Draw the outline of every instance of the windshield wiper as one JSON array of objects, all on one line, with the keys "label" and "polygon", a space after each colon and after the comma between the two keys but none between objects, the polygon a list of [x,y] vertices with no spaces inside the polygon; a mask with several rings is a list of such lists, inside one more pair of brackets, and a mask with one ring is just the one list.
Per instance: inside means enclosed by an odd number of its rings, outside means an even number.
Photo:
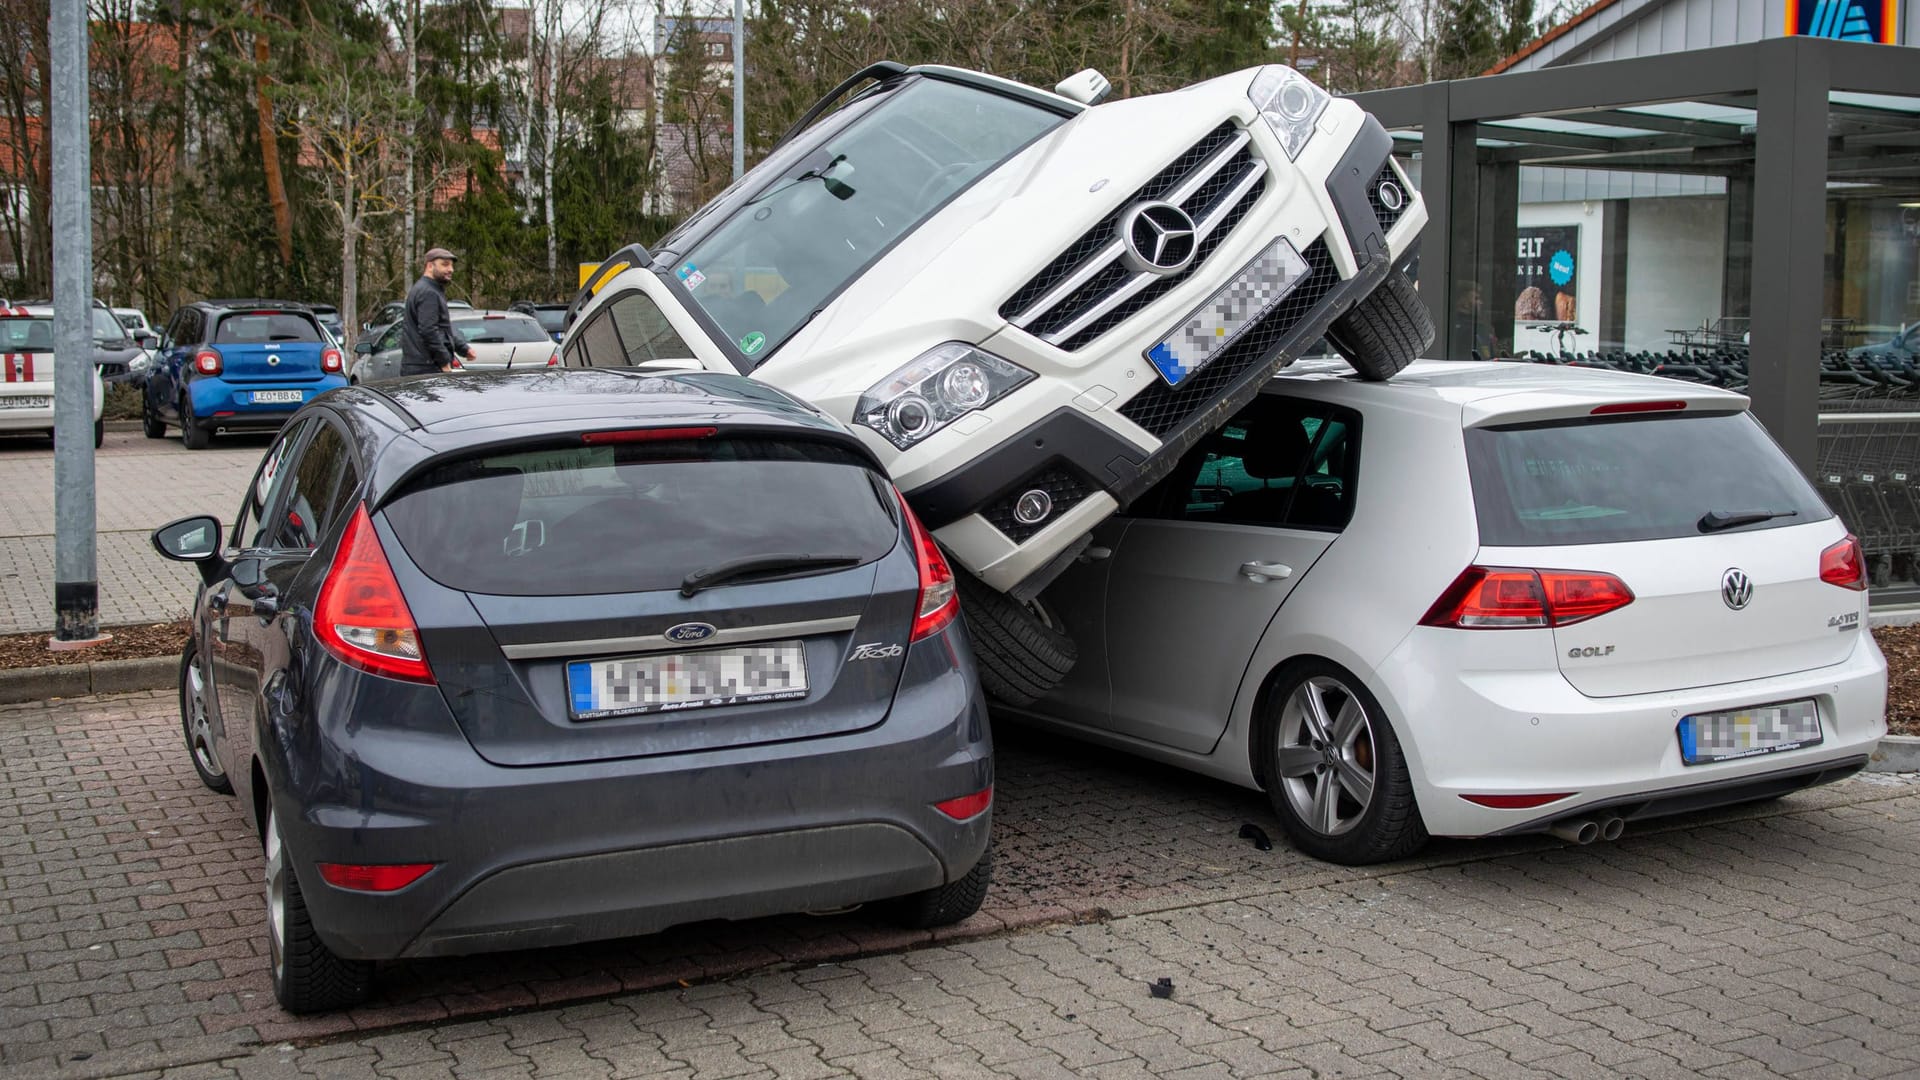
[{"label": "windshield wiper", "polygon": [[1771,511],[1767,510],[1725,511],[1714,510],[1707,513],[1696,523],[1701,532],[1710,533],[1785,517],[1799,517],[1798,510]]},{"label": "windshield wiper", "polygon": [[746,576],[818,571],[859,565],[860,557],[852,555],[817,555],[806,553],[771,553],[738,558],[694,571],[683,580],[680,590],[682,597],[690,597],[704,589]]}]

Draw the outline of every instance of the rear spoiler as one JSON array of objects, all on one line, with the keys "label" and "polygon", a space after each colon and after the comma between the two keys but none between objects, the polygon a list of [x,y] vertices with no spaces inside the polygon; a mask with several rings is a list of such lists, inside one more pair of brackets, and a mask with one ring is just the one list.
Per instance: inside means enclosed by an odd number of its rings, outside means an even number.
[{"label": "rear spoiler", "polygon": [[1538,390],[1520,391],[1466,404],[1463,408],[1463,427],[1474,428],[1633,416],[1650,417],[1695,414],[1722,414],[1746,411],[1751,403],[1747,395],[1675,381],[1671,387],[1638,388],[1627,395],[1616,392],[1602,396],[1589,392]]},{"label": "rear spoiler", "polygon": [[644,246],[634,243],[620,249],[601,263],[597,269],[589,276],[567,308],[564,326],[564,330],[569,330],[581,312],[613,277],[627,269],[636,266],[645,267],[651,265],[653,257]]}]

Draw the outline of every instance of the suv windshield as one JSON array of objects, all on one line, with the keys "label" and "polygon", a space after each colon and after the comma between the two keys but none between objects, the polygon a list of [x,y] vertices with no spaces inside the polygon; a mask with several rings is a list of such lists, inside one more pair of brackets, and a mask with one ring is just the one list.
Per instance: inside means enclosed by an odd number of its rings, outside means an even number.
[{"label": "suv windshield", "polygon": [[1060,115],[1010,97],[924,77],[901,88],[816,148],[687,252],[674,269],[693,297],[746,356],[760,358],[772,352],[852,279],[950,197],[1065,119]]},{"label": "suv windshield", "polygon": [[1745,412],[1698,416],[1542,423],[1468,430],[1466,445],[1482,545],[1493,546],[1551,546],[1694,537],[1728,529],[1749,530],[1800,525],[1832,516],[1819,496],[1755,420]]}]

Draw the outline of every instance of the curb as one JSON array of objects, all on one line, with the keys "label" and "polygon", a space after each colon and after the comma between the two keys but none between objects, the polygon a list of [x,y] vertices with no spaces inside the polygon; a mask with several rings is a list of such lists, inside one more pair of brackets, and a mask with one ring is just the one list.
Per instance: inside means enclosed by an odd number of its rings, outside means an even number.
[{"label": "curb", "polygon": [[49,699],[167,688],[175,685],[178,675],[178,656],[115,660],[0,671],[0,704],[35,702]]},{"label": "curb", "polygon": [[134,431],[142,430],[142,423],[139,419],[121,420],[108,419],[103,422],[104,430],[113,432]]},{"label": "curb", "polygon": [[1874,772],[1920,772],[1920,736],[1889,735],[1883,737],[1870,757],[1867,769]]}]

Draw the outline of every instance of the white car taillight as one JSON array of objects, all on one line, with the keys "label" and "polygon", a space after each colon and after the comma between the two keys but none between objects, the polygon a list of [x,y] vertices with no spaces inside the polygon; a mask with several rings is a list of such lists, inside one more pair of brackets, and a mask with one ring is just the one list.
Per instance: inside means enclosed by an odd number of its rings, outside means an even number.
[{"label": "white car taillight", "polygon": [[1468,566],[1419,621],[1422,626],[1468,629],[1550,628],[1570,625],[1624,607],[1635,599],[1633,592],[1618,577],[1605,573],[1521,568]]},{"label": "white car taillight", "polygon": [[1291,68],[1283,65],[1269,65],[1260,69],[1247,94],[1282,145],[1289,159],[1296,159],[1311,137],[1319,118],[1332,98],[1325,91]]},{"label": "white car taillight", "polygon": [[969,412],[983,408],[1035,377],[1031,371],[962,342],[949,342],[932,348],[863,393],[855,409],[855,421],[879,433],[898,449],[905,450]]},{"label": "white car taillight", "polygon": [[435,681],[422,650],[419,632],[364,506],[359,506],[347,525],[332,565],[318,595],[313,620],[314,632],[324,647],[340,661],[369,673],[406,681],[431,683]]},{"label": "white car taillight", "polygon": [[1863,549],[1857,537],[1850,533],[1842,540],[1822,550],[1819,566],[1819,576],[1824,582],[1857,591],[1864,590],[1867,586]]}]

